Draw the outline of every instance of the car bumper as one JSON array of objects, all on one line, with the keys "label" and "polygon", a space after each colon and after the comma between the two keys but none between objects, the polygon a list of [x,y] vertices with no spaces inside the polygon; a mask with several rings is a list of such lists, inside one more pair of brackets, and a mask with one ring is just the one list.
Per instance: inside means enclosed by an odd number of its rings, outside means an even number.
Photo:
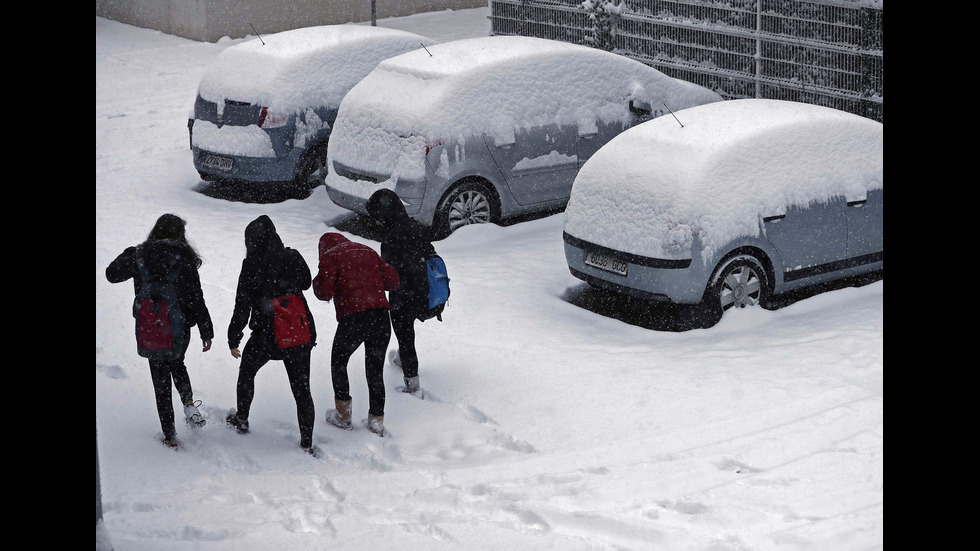
[{"label": "car bumper", "polygon": [[[197,148],[192,148],[194,167],[203,175],[210,176],[215,179],[252,182],[278,182],[285,183],[293,181],[300,151],[296,148],[292,148],[286,155],[278,157],[245,157],[214,153]],[[207,162],[209,157],[230,160],[231,166],[226,170]]]},{"label": "car bumper", "polygon": [[[707,280],[700,262],[693,262],[689,260],[671,260],[651,258],[617,251],[593,244],[565,233],[563,237],[566,261],[571,274],[593,286],[652,301],[694,304],[701,302]],[[616,260],[625,267],[625,275],[596,267],[586,263],[586,257],[591,251]]]},{"label": "car bumper", "polygon": [[[392,185],[388,182],[377,183],[369,180],[357,180],[345,177],[332,170],[325,180],[328,197],[338,206],[363,215],[367,215],[366,204],[372,194],[381,189],[392,189]],[[419,219],[422,208],[425,186],[425,181],[420,182],[399,182],[393,189],[403,201],[408,215],[426,224],[426,221]],[[419,195],[420,198],[406,197],[405,190],[412,190],[411,195]],[[430,217],[427,223],[431,223]]]}]

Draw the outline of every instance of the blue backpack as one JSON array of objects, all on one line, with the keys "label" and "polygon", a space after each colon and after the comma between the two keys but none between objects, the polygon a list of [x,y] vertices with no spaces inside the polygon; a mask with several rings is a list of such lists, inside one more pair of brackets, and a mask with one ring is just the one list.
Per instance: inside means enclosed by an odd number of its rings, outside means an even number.
[{"label": "blue backpack", "polygon": [[435,253],[427,259],[426,263],[428,276],[429,292],[429,310],[419,318],[423,322],[434,317],[442,321],[441,315],[444,309],[450,295],[449,278],[444,260]]}]

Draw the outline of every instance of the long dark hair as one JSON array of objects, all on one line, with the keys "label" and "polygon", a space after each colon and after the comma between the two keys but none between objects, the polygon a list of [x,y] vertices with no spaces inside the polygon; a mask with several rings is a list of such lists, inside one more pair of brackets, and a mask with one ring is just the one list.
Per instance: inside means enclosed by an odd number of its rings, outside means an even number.
[{"label": "long dark hair", "polygon": [[186,221],[180,217],[174,214],[167,213],[160,216],[149,233],[144,243],[152,241],[167,240],[171,241],[179,245],[187,253],[198,268],[202,265],[203,261],[201,257],[188,241],[185,233]]}]

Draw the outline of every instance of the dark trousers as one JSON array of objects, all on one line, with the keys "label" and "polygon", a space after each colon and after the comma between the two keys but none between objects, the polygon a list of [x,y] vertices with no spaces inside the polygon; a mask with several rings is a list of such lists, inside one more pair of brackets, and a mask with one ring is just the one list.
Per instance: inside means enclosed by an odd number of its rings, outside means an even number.
[{"label": "dark trousers", "polygon": [[402,369],[406,378],[410,378],[418,376],[418,359],[415,344],[415,325],[416,315],[401,310],[393,309],[390,314],[392,328],[394,332],[398,345],[398,352]]},{"label": "dark trousers", "polygon": [[391,336],[391,328],[387,309],[372,309],[345,316],[340,320],[334,337],[331,358],[331,373],[335,399],[341,401],[351,400],[347,366],[351,356],[363,343],[365,346],[365,372],[369,395],[369,414],[377,416],[384,416],[385,398],[383,371],[386,350]]},{"label": "dark trousers", "polygon": [[274,344],[261,337],[250,338],[246,344],[242,355],[237,386],[237,417],[247,421],[254,395],[254,383],[257,372],[271,360],[283,360],[293,396],[296,403],[297,416],[301,437],[301,445],[307,447],[311,446],[315,415],[315,410],[310,385],[310,366],[311,346],[302,346],[281,350],[276,349]]},{"label": "dark trousers", "polygon": [[170,439],[176,437],[175,424],[175,418],[172,400],[173,389],[176,388],[183,404],[187,404],[193,401],[193,393],[183,356],[178,359],[172,360],[160,360],[150,359],[149,364],[151,377],[156,399],[156,405],[160,422],[165,438]]}]

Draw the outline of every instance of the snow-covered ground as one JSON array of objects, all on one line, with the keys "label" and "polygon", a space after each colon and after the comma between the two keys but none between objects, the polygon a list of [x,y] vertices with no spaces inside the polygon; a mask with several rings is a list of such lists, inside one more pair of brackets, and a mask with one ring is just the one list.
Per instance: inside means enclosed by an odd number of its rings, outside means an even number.
[{"label": "snow-covered ground", "polygon": [[[393,391],[402,381],[396,368],[386,367],[388,438],[379,438],[366,430],[338,431],[321,420],[333,403],[328,364],[334,321],[333,305],[310,298],[321,339],[313,354],[312,382],[318,420],[314,436],[323,456],[316,459],[299,451],[295,407],[281,363],[270,363],[259,374],[248,436],[224,427],[224,414],[234,406],[237,365],[224,343],[249,220],[268,213],[287,245],[300,250],[315,270],[317,238],[331,229],[377,247],[368,226],[331,203],[322,187],[307,199],[265,204],[209,197],[191,163],[186,122],[204,67],[235,40],[201,43],[96,18],[96,421],[105,532],[116,550],[474,550],[497,549],[726,551],[882,549],[883,545],[883,282],[831,290],[772,310],[737,311],[709,330],[671,331],[669,309],[648,309],[594,292],[568,273],[562,252],[563,213],[512,225],[467,227],[435,245],[449,266],[453,293],[442,324],[433,320],[417,327],[424,401]],[[209,424],[195,432],[179,424],[180,452],[163,447],[146,362],[134,351],[131,284],[107,284],[103,269],[125,247],[142,241],[159,214],[174,212],[188,220],[188,235],[205,259],[200,275],[216,332],[214,348],[205,354],[193,343],[186,363]],[[380,20],[380,24],[443,40],[487,35],[490,25],[483,8]],[[366,416],[367,394],[360,351],[349,364],[356,420]]]}]

